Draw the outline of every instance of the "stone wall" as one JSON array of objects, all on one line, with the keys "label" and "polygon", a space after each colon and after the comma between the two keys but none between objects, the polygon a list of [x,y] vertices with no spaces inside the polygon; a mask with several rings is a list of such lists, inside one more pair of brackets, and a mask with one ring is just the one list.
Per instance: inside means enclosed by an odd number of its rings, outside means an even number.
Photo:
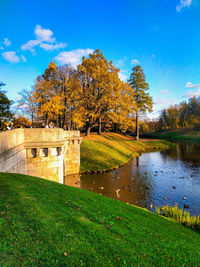
[{"label": "stone wall", "polygon": [[24,129],[18,129],[4,132],[0,132],[0,172],[12,172],[26,174],[27,171],[26,166],[26,151],[24,147]]},{"label": "stone wall", "polygon": [[22,173],[47,179],[63,183],[63,175],[74,174],[79,172],[80,164],[80,144],[81,140],[79,131],[65,131],[62,129],[42,129],[39,128],[35,129],[17,129],[0,133],[0,172],[9,172]]}]

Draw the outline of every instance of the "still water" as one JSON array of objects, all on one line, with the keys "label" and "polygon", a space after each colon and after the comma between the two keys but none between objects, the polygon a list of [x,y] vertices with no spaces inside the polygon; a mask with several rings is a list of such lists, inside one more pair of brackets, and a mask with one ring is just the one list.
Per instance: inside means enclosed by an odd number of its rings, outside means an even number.
[{"label": "still water", "polygon": [[179,207],[185,207],[192,215],[200,215],[200,144],[188,143],[177,143],[176,148],[165,151],[145,153],[141,154],[139,158],[135,158],[127,164],[120,168],[110,172],[91,175],[87,174],[65,177],[65,184],[90,190],[100,194],[126,202],[155,211],[155,207],[168,204],[173,205],[177,202]]}]

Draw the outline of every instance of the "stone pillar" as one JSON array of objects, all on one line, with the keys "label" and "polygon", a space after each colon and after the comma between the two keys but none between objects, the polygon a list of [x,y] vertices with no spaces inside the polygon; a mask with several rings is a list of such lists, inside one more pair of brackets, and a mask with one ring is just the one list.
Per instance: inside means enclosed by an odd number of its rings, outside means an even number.
[{"label": "stone pillar", "polygon": [[80,169],[80,145],[81,139],[79,138],[73,139],[73,138],[69,140],[69,143],[66,149],[64,166],[65,165],[64,169],[65,169],[64,175],[76,174],[79,173]]}]

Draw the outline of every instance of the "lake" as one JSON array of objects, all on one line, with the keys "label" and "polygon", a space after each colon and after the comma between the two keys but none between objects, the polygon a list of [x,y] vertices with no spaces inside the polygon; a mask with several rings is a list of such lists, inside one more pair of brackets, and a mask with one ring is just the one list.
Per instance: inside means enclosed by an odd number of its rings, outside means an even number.
[{"label": "lake", "polygon": [[145,153],[141,154],[140,157],[132,159],[129,163],[115,170],[109,172],[96,174],[84,174],[80,175],[66,176],[64,182],[65,184],[90,190],[100,194],[139,206],[154,211],[157,206],[163,206],[167,204],[173,205],[177,202],[179,207],[185,207],[193,215],[200,215],[200,144],[192,143],[177,143],[175,148],[169,150]]}]

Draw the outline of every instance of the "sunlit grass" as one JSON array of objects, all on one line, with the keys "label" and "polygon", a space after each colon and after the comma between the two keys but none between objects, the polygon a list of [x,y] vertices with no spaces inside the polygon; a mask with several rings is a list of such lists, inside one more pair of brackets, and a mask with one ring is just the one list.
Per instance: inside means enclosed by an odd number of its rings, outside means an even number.
[{"label": "sunlit grass", "polygon": [[82,141],[81,146],[81,171],[96,170],[104,170],[119,166],[120,165],[127,162],[132,158],[138,156],[140,152],[143,152],[153,150],[160,150],[169,148],[170,143],[163,141],[142,141],[138,142],[134,141],[129,138],[119,134],[109,133],[99,136],[94,134],[88,141],[88,138]]},{"label": "sunlit grass", "polygon": [[197,266],[200,262],[200,235],[194,231],[153,213],[113,199],[108,198],[86,190],[75,188],[38,178],[16,174],[0,173],[0,266],[99,266]]},{"label": "sunlit grass", "polygon": [[187,129],[178,129],[174,130],[169,130],[158,132],[149,133],[145,133],[142,135],[148,138],[166,139],[172,141],[189,141],[200,142],[200,133],[199,129],[198,131]]}]

